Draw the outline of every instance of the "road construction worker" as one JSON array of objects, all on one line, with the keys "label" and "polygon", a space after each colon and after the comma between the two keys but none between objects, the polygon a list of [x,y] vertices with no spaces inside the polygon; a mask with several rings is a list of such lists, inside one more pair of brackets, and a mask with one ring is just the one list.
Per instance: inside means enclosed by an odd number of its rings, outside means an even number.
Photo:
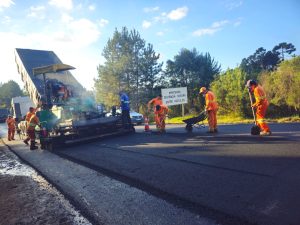
[{"label": "road construction worker", "polygon": [[[155,117],[155,113],[157,104],[158,105],[162,105],[163,103],[162,99],[162,95],[160,93],[158,96],[150,100],[147,105],[148,107],[148,114],[150,111],[152,106],[153,107],[154,119]],[[159,128],[157,127],[156,127],[157,129]],[[156,124],[157,126],[157,123]]]},{"label": "road construction worker", "polygon": [[30,118],[29,121],[29,123],[27,127],[27,134],[30,140],[30,150],[34,150],[38,148],[35,144],[36,144],[35,139],[36,139],[35,132],[35,127],[40,124],[39,118],[35,115],[37,114],[33,114]]},{"label": "road construction worker", "polygon": [[208,133],[216,133],[218,132],[217,125],[217,118],[216,113],[217,115],[218,105],[216,99],[216,98],[213,92],[206,89],[206,87],[201,87],[199,93],[203,95],[204,98],[205,96],[205,111],[207,112],[208,116],[208,120],[209,128]]},{"label": "road construction worker", "polygon": [[156,105],[155,108],[155,118],[156,126],[158,130],[159,131],[163,133],[165,132],[165,119],[168,113],[168,107],[166,105],[160,104],[162,105]]},{"label": "road construction worker", "polygon": [[270,135],[271,133],[270,129],[265,120],[265,116],[269,103],[266,97],[265,91],[263,90],[262,86],[258,84],[255,80],[248,80],[246,85],[251,93],[253,93],[255,98],[255,103],[253,103],[251,107],[256,108],[256,121],[261,130],[260,135],[263,136]]},{"label": "road construction worker", "polygon": [[[27,113],[25,117],[26,125],[26,132],[30,121],[30,120],[33,115],[35,115],[35,113],[37,109],[36,107],[36,109],[32,107],[30,107],[28,112]],[[30,138],[28,134],[27,137],[23,142],[27,145],[29,145],[28,140],[29,142]]]},{"label": "road construction worker", "polygon": [[15,140],[14,137],[16,126],[16,122],[14,118],[10,115],[8,115],[8,119],[7,117],[6,122],[8,130],[8,141]]},{"label": "road construction worker", "polygon": [[130,129],[132,127],[130,115],[130,102],[129,98],[127,94],[121,91],[119,94],[120,98],[121,117],[122,119],[123,127],[126,129]]},{"label": "road construction worker", "polygon": [[150,100],[147,105],[148,106],[148,110],[149,112],[152,106],[153,108],[153,112],[157,111],[156,110],[156,105],[161,105],[163,104],[162,100],[162,96],[160,93],[157,97]]}]

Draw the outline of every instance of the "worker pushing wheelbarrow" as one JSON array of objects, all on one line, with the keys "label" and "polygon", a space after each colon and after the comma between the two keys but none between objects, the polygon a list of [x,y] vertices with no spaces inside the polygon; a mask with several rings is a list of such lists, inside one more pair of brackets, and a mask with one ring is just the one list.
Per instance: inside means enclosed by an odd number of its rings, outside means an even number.
[{"label": "worker pushing wheelbarrow", "polygon": [[202,111],[198,116],[183,120],[184,123],[186,123],[186,125],[185,129],[189,132],[191,132],[193,129],[193,127],[199,128],[203,128],[205,127],[204,122],[205,119],[207,119],[207,115],[206,111]]}]

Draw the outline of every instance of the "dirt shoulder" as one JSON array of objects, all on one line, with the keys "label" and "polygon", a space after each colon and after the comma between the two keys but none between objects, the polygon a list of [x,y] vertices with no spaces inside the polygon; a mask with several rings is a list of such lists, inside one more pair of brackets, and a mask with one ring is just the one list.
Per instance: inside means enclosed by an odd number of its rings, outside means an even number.
[{"label": "dirt shoulder", "polygon": [[0,143],[0,185],[1,189],[0,194],[0,224],[6,225],[23,224],[33,224],[37,225],[54,224],[60,225],[83,224],[91,224],[83,217],[82,217],[60,193],[42,177],[35,172],[32,168],[19,161],[19,159],[11,152],[7,148],[3,143]]}]

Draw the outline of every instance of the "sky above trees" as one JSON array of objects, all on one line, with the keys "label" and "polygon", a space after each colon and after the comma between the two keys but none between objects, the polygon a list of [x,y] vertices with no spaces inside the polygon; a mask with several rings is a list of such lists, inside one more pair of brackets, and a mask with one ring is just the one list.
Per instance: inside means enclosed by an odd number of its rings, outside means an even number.
[{"label": "sky above trees", "polygon": [[152,44],[155,52],[159,53],[163,62],[173,58],[183,48],[191,49],[195,48],[200,52],[208,52],[221,65],[222,69],[233,68],[240,64],[242,59],[247,57],[260,47],[271,49],[279,43],[284,42],[292,43],[298,50],[294,53],[299,56],[300,40],[300,31],[299,27],[300,15],[300,2],[296,0],[283,1],[279,0],[214,0],[210,1],[198,0],[149,1],[107,0],[96,1],[56,0],[23,1],[19,0],[0,0],[0,47],[1,71],[0,82],[5,82],[12,79],[22,85],[14,60],[14,48],[26,48],[46,50],[53,50],[63,62],[78,68],[72,74],[89,90],[94,84],[93,78],[97,77],[97,66],[104,63],[104,59],[101,55],[108,39],[112,37],[116,28],[120,29],[125,26],[129,29],[136,29],[145,41]]}]

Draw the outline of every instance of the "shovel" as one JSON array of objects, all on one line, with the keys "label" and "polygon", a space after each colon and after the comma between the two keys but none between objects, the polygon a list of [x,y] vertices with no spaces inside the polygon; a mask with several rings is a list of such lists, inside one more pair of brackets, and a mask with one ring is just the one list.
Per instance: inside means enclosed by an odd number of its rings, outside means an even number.
[{"label": "shovel", "polygon": [[256,125],[252,126],[251,131],[251,135],[259,135],[260,133],[260,128],[257,124],[255,112],[253,106],[252,108],[253,102],[253,100],[250,90],[248,89],[249,96],[250,98],[252,113],[253,113],[254,123]]}]

